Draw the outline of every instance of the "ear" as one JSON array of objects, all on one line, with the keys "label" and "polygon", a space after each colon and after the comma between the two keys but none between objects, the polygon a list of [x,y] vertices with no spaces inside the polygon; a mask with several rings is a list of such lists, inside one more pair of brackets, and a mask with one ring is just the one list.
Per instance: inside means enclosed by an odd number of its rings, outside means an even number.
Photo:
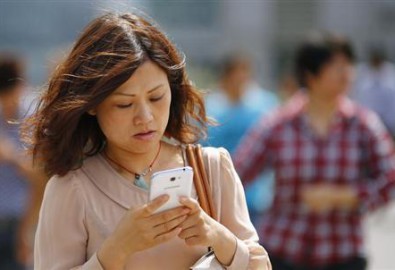
[{"label": "ear", "polygon": [[96,116],[97,112],[96,113],[96,109],[90,109],[92,110],[88,110],[87,113],[92,116]]}]

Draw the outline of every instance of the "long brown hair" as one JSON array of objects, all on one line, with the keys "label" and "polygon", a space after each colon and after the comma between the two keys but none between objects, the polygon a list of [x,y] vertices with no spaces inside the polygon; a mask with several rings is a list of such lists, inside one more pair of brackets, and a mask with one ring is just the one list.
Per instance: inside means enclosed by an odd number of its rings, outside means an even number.
[{"label": "long brown hair", "polygon": [[107,13],[91,22],[82,33],[66,60],[58,66],[49,82],[48,87],[41,97],[35,113],[25,121],[23,131],[23,138],[31,147],[35,160],[39,159],[48,175],[64,175],[71,170],[80,167],[85,157],[94,155],[101,151],[105,143],[105,138],[95,118],[87,113],[90,109],[94,108],[128,79],[141,64],[148,59],[156,63],[167,73],[172,95],[169,121],[165,134],[183,143],[195,142],[205,136],[207,119],[203,100],[201,94],[188,79],[185,69],[185,58],[155,24],[141,16],[129,13],[121,14]]}]

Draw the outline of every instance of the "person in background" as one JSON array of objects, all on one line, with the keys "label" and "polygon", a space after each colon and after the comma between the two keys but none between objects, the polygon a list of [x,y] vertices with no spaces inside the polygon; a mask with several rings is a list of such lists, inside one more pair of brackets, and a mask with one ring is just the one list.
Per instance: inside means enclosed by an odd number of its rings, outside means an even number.
[{"label": "person in background", "polygon": [[296,94],[280,109],[268,117],[260,120],[245,137],[234,155],[236,168],[244,184],[248,184],[267,166],[275,169],[275,196],[272,206],[263,218],[260,230],[261,241],[269,251],[274,269],[279,270],[307,269],[312,270],[366,270],[366,257],[361,224],[363,214],[382,205],[395,196],[395,160],[393,143],[389,134],[377,115],[373,112],[358,105],[347,98],[346,94],[351,85],[354,73],[353,65],[354,55],[350,44],[343,38],[329,34],[318,34],[307,40],[297,50],[295,61],[296,74],[303,91]]},{"label": "person in background", "polygon": [[[217,121],[218,125],[208,127],[208,138],[202,144],[218,147],[225,147],[232,155],[247,130],[263,115],[265,115],[274,109],[278,104],[278,100],[275,94],[260,87],[253,79],[253,66],[250,59],[245,54],[239,53],[234,53],[225,57],[220,66],[220,77],[218,89],[208,94],[206,99],[207,113]],[[246,190],[246,195],[248,207],[252,222],[256,225],[259,223],[259,216],[271,205],[273,190],[273,177],[271,171],[266,171],[258,176],[256,180]]]},{"label": "person in background", "polygon": [[395,65],[387,60],[384,50],[381,48],[373,48],[370,52],[368,64],[362,63],[358,68],[355,83],[351,96],[354,100],[376,112],[381,118],[384,123],[391,133],[394,138],[395,134]]},{"label": "person in background", "polygon": [[278,104],[277,97],[269,91],[262,89],[253,79],[253,69],[252,64],[249,58],[243,54],[235,53],[224,58],[220,66],[218,89],[210,92],[206,98],[207,114],[215,119],[219,125],[209,127],[207,143],[209,145],[226,148],[230,153],[234,152],[246,130],[263,114],[265,114],[274,109]]},{"label": "person in background", "polygon": [[21,105],[22,96],[25,92],[23,61],[17,56],[1,52],[0,57],[0,269],[5,270],[11,269],[14,270],[23,269],[31,263],[32,255],[32,242],[31,237],[35,222],[37,218],[40,199],[40,192],[43,190],[42,185],[42,176],[38,171],[34,169],[29,158],[27,158],[23,151],[20,139],[18,122],[22,117],[25,112]]}]

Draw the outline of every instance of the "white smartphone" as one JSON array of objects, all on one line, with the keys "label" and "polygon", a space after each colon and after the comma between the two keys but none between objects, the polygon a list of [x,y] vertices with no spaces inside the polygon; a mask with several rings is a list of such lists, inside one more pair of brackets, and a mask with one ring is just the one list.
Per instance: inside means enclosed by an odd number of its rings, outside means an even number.
[{"label": "white smartphone", "polygon": [[149,196],[150,201],[160,196],[165,194],[169,195],[169,200],[163,205],[154,212],[157,213],[174,208],[180,206],[179,199],[180,196],[191,197],[193,181],[193,169],[188,166],[187,167],[183,167],[167,170],[157,172],[152,175],[151,180]]}]

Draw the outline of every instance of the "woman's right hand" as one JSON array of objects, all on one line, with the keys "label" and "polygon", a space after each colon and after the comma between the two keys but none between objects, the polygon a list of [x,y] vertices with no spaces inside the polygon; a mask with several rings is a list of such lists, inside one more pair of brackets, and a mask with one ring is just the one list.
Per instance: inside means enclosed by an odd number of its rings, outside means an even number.
[{"label": "woman's right hand", "polygon": [[183,230],[179,226],[187,217],[190,210],[185,207],[180,207],[176,208],[156,214],[153,213],[164,204],[169,198],[166,194],[137,209],[129,210],[124,216],[111,236],[105,240],[100,250],[98,251],[97,256],[104,269],[124,269],[127,258],[133,253],[153,247],[169,240],[177,236]]}]

